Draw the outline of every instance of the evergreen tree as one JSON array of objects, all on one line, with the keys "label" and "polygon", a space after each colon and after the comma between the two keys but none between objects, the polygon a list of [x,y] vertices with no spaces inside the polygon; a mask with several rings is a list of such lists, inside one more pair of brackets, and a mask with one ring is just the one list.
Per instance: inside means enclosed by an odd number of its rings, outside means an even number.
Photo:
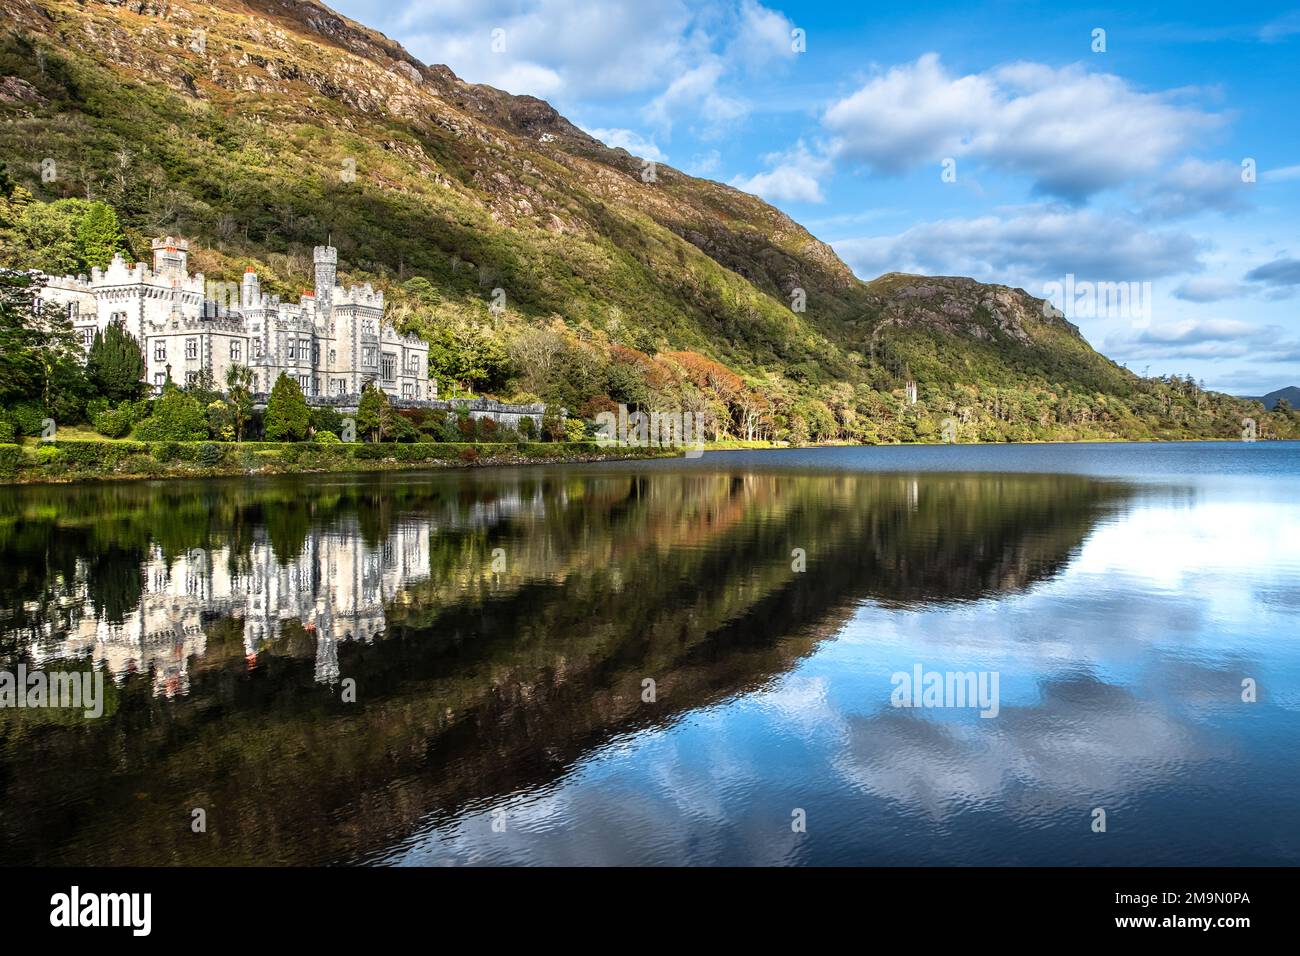
[{"label": "evergreen tree", "polygon": [[[30,274],[0,269],[0,406],[37,399],[48,412],[63,404],[55,391],[61,390],[78,397],[77,405],[84,400],[85,375],[79,360],[81,353],[80,342],[65,309],[48,302],[38,311],[34,309],[35,291]],[[69,408],[63,407],[55,417],[66,417]]]},{"label": "evergreen tree", "polygon": [[268,402],[264,420],[264,434],[269,441],[302,441],[307,437],[310,421],[310,413],[301,389],[297,382],[285,373],[281,373],[272,389]]},{"label": "evergreen tree", "polygon": [[364,389],[360,400],[357,417],[357,429],[372,442],[382,442],[392,431],[392,409],[387,394],[374,383],[370,383]]},{"label": "evergreen tree", "polygon": [[102,333],[96,332],[87,357],[86,372],[93,387],[114,405],[139,398],[143,391],[146,369],[144,357],[138,340],[126,330],[121,322],[112,322]]},{"label": "evergreen tree", "polygon": [[123,236],[116,213],[112,207],[102,202],[91,202],[86,207],[83,215],[77,226],[76,235],[82,262],[85,268],[106,267],[123,244]]}]

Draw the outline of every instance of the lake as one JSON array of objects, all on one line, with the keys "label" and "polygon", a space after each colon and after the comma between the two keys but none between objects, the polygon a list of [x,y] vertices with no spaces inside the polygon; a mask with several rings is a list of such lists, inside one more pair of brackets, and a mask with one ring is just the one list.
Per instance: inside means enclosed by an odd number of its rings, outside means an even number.
[{"label": "lake", "polygon": [[0,864],[1168,864],[1300,864],[1300,442],[843,448],[708,453],[701,459],[550,467],[0,488],[0,670],[103,673],[102,717],[57,708],[0,708]]}]

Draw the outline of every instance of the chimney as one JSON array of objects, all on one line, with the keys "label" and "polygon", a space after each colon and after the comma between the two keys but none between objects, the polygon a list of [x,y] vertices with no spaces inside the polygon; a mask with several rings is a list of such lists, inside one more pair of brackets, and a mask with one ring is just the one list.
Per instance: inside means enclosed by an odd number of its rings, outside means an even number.
[{"label": "chimney", "polygon": [[332,296],[336,281],[337,251],[334,246],[319,246],[314,249],[315,296],[318,310],[323,314],[328,314],[332,308]]}]

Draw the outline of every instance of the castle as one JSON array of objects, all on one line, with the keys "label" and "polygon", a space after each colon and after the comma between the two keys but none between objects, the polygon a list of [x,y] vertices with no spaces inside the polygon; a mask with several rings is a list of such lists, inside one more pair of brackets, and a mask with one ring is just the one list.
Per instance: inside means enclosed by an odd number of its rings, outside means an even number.
[{"label": "castle", "polygon": [[152,240],[153,266],[126,263],[119,253],[105,269],[94,268],[91,277],[47,277],[37,299],[64,305],[87,350],[96,334],[117,321],[141,343],[146,364],[146,379],[158,392],[169,379],[182,386],[201,382],[206,372],[215,388],[224,388],[228,369],[239,364],[252,370],[255,393],[267,394],[283,372],[295,379],[307,397],[344,403],[373,382],[395,399],[426,401],[436,399],[436,383],[429,378],[428,345],[416,336],[402,334],[384,320],[384,295],[369,285],[344,289],[336,285],[337,249],[328,245],[314,248],[314,287],[293,304],[261,291],[258,273],[250,266],[240,283],[206,282],[203,274],[188,273],[188,241],[168,236]]}]

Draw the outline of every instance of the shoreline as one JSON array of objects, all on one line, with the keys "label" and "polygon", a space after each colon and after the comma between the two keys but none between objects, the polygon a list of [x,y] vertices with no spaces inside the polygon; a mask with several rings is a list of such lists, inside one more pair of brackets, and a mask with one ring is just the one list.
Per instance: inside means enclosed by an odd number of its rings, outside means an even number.
[{"label": "shoreline", "polygon": [[388,443],[380,444],[254,443],[91,441],[76,439],[41,441],[30,454],[22,445],[0,445],[0,487],[106,482],[273,476],[289,474],[337,474],[445,469],[636,460],[677,456],[681,450],[661,448],[602,448],[590,442],[496,444],[488,443]]},{"label": "shoreline", "polygon": [[[525,443],[360,443],[342,444],[247,442],[243,443],[100,441],[80,439],[56,439],[25,445],[0,445],[0,487],[104,482],[274,476],[289,474],[335,474],[611,462],[676,458],[682,455],[681,447],[602,447],[593,442]],[[1033,445],[1149,444],[1238,442],[1228,438],[1164,438],[1148,439],[1100,438],[1068,441],[996,442],[915,442],[866,445],[841,442],[797,445],[738,440],[707,445],[702,452],[802,450],[824,448],[940,447],[951,444],[971,447]],[[1287,439],[1260,439],[1261,443]]]}]

